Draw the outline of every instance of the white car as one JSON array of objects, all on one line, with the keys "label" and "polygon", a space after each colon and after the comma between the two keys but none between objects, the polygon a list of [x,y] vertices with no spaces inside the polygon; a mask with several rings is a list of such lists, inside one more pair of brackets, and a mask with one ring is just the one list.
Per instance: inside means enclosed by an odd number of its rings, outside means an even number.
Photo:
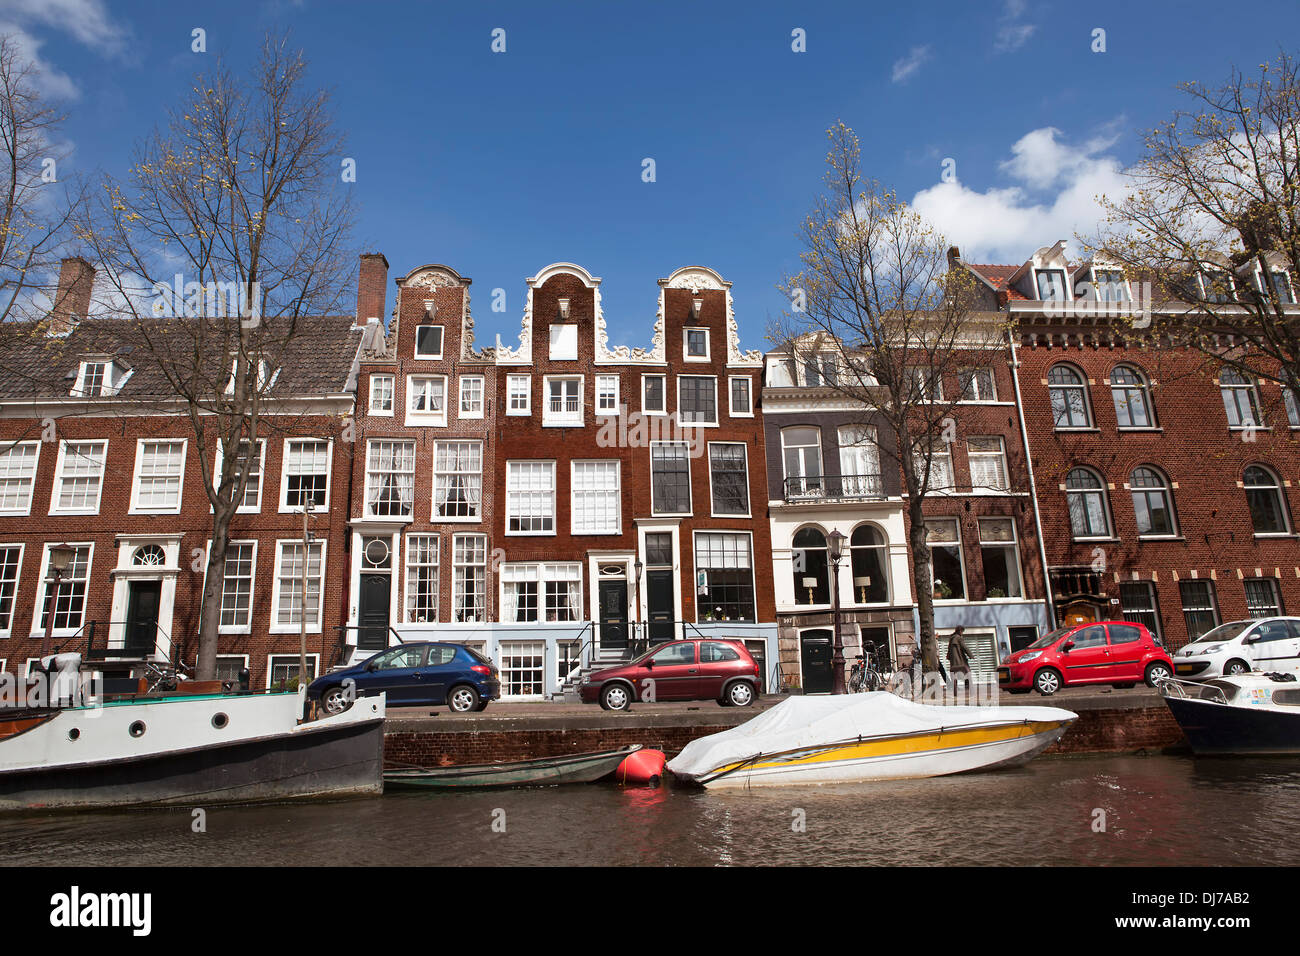
[{"label": "white car", "polygon": [[1235,621],[1222,624],[1177,651],[1172,657],[1176,678],[1202,680],[1245,673],[1251,671],[1292,673],[1300,675],[1300,617],[1270,617]]}]

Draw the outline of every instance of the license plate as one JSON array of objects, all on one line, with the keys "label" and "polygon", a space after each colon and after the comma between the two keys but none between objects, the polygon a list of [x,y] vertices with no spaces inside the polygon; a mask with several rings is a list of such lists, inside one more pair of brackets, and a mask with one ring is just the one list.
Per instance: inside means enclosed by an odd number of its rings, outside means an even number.
[{"label": "license plate", "polygon": [[1195,673],[1197,669],[1196,666],[1188,664],[1175,664],[1175,673],[1180,674],[1186,674]]},{"label": "license plate", "polygon": [[1010,677],[1009,668],[998,667],[998,675],[999,681],[1009,681]]}]

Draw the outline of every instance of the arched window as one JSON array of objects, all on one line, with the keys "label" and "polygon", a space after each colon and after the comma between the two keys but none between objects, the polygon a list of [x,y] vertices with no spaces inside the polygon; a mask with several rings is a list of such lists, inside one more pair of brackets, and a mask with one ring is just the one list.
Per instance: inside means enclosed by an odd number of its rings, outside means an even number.
[{"label": "arched window", "polygon": [[1110,523],[1104,483],[1097,474],[1085,468],[1075,468],[1068,473],[1066,480],[1067,501],[1073,537],[1078,538],[1090,538],[1109,537]]},{"label": "arched window", "polygon": [[1154,468],[1144,466],[1135,469],[1130,478],[1130,486],[1139,535],[1174,535],[1178,532],[1170,487],[1164,476]]},{"label": "arched window", "polygon": [[161,547],[155,544],[149,544],[138,548],[134,553],[132,560],[133,566],[141,566],[160,567],[166,564],[165,552]]},{"label": "arched window", "polygon": [[1280,483],[1275,475],[1268,469],[1258,465],[1253,465],[1246,468],[1242,477],[1255,534],[1286,533],[1289,529],[1288,517]]},{"label": "arched window", "polygon": [[888,574],[888,558],[886,541],[879,529],[869,525],[862,525],[853,531],[850,537],[850,549],[854,599],[858,603],[886,603],[889,599]]},{"label": "arched window", "polygon": [[830,604],[828,552],[826,538],[818,528],[808,527],[795,533],[792,543],[793,552],[792,557],[793,579],[796,604]]},{"label": "arched window", "polygon": [[1146,428],[1153,427],[1155,423],[1146,381],[1142,374],[1131,367],[1120,365],[1112,371],[1110,378],[1113,399],[1118,425],[1122,428]]},{"label": "arched window", "polygon": [[1047,377],[1055,428],[1075,428],[1090,427],[1092,423],[1084,378],[1078,370],[1069,365],[1059,364],[1050,369]]},{"label": "arched window", "polygon": [[1261,424],[1258,397],[1253,380],[1235,368],[1224,368],[1220,376],[1221,393],[1229,427],[1255,427]]}]

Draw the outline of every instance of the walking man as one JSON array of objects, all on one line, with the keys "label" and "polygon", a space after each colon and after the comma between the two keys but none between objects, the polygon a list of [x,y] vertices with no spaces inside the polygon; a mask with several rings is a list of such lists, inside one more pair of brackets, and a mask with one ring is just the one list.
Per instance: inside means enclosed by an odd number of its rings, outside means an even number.
[{"label": "walking man", "polygon": [[971,687],[971,671],[970,664],[971,654],[963,639],[964,630],[963,626],[957,626],[949,641],[947,652],[952,688],[955,695],[958,682],[963,683],[968,693]]}]

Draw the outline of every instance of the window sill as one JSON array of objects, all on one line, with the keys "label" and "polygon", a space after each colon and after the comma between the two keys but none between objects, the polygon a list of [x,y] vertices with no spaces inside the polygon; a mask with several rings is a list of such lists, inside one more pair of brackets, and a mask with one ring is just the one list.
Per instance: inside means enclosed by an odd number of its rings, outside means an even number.
[{"label": "window sill", "polygon": [[1108,543],[1119,543],[1121,538],[1110,536],[1112,537],[1072,537],[1072,543],[1085,545],[1089,544]]},{"label": "window sill", "polygon": [[1184,542],[1187,540],[1182,534],[1176,535],[1138,535],[1138,542]]},{"label": "window sill", "polygon": [[1292,539],[1300,536],[1295,533],[1289,532],[1280,532],[1276,533],[1256,533],[1252,536],[1256,539]]},{"label": "window sill", "polygon": [[1165,428],[1157,426],[1119,426],[1117,430],[1121,433],[1163,433]]},{"label": "window sill", "polygon": [[1229,425],[1227,429],[1231,432],[1270,432],[1273,430],[1272,426],[1254,425],[1255,426],[1233,425]]},{"label": "window sill", "polygon": [[[434,514],[431,519],[431,523],[441,523],[472,524],[481,523],[483,519],[482,516],[446,516]],[[407,516],[398,520],[407,521],[413,520],[412,516]]]},{"label": "window sill", "polygon": [[1062,427],[1054,427],[1054,431],[1058,433],[1100,433],[1100,429],[1094,426]]}]

